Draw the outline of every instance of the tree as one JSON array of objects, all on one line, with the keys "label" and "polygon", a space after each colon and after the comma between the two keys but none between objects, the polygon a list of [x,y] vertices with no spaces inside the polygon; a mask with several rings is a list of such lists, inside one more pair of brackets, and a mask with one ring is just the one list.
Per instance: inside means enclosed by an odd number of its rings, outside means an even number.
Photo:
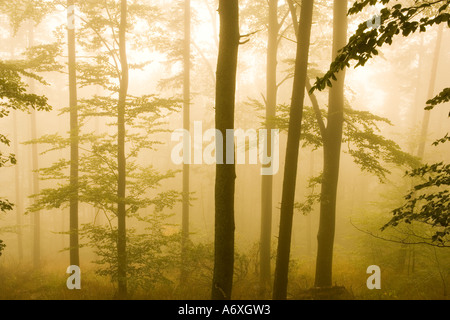
[{"label": "tree", "polygon": [[[399,3],[389,7],[390,0],[366,0],[356,2],[349,11],[351,15],[363,10],[366,6],[380,3],[385,5],[380,14],[381,27],[374,29],[370,29],[367,23],[362,23],[356,32],[349,40],[348,44],[344,47],[331,65],[329,70],[324,77],[318,78],[311,92],[317,89],[322,90],[327,86],[332,86],[331,81],[339,71],[349,66],[352,61],[357,62],[355,67],[362,66],[379,53],[379,48],[386,44],[392,44],[393,38],[399,35],[408,36],[416,32],[427,32],[431,26],[446,23],[450,26],[449,1],[428,2],[424,1],[416,1],[413,6],[405,7]],[[405,196],[406,203],[393,211],[394,217],[381,230],[385,230],[388,226],[396,226],[402,223],[410,224],[414,222],[423,223],[435,229],[433,234],[426,243],[444,247],[449,233],[448,226],[449,199],[448,192],[445,188],[448,184],[449,168],[444,162],[430,165],[418,166],[407,174],[412,177],[423,177],[427,181],[414,186],[413,190]],[[442,92],[427,102],[426,110],[430,110],[439,104],[450,101],[450,88],[445,88]],[[435,146],[448,141],[448,134],[445,137],[435,142]],[[423,236],[418,243],[424,243]]]},{"label": "tree", "polygon": [[219,52],[217,68],[216,89],[216,112],[215,121],[216,129],[222,133],[223,141],[216,139],[217,150],[223,149],[223,153],[217,155],[215,190],[215,205],[214,270],[211,295],[213,300],[227,300],[231,299],[234,263],[234,233],[235,229],[234,210],[234,198],[236,174],[234,160],[234,136],[227,135],[227,130],[234,130],[234,118],[237,64],[238,58],[238,48],[240,43],[239,20],[239,9],[238,0],[219,0],[220,28]]},{"label": "tree", "polygon": [[[185,31],[183,57],[184,70],[183,87],[183,129],[189,131],[190,129],[190,103],[191,99],[190,86],[191,50],[191,4],[190,0],[185,0],[184,7],[184,27]],[[190,190],[189,186],[190,182],[190,167],[188,163],[184,163],[183,166],[183,182],[182,191],[183,195],[182,214],[182,265],[181,280],[186,278],[185,260],[186,262],[187,247],[189,239],[189,220],[190,194]]]},{"label": "tree", "polygon": [[[276,116],[277,94],[277,64],[278,42],[278,36],[280,27],[278,21],[278,0],[269,0],[268,31],[267,57],[266,100],[266,116],[267,142],[266,146],[267,150],[263,151],[270,157],[272,154],[272,139],[271,135],[273,127],[273,120]],[[261,289],[265,291],[265,288],[269,285],[271,277],[271,263],[270,259],[271,255],[272,216],[272,199],[273,175],[263,175],[261,187],[261,220],[260,243],[260,283]]]},{"label": "tree", "polygon": [[[340,164],[340,160],[344,114],[344,93],[345,69],[336,76],[335,82],[329,93],[329,99],[327,125],[323,138],[324,163],[323,165],[322,186],[320,202],[320,219],[318,235],[318,247],[316,265],[315,287],[332,287],[332,262],[335,230],[336,210],[337,192]],[[337,55],[340,49],[346,44],[347,34],[347,1],[334,0],[334,9],[333,46],[332,52],[333,60]]]},{"label": "tree", "polygon": [[70,131],[70,139],[71,143],[70,150],[71,155],[70,170],[70,182],[71,190],[69,216],[70,214],[70,265],[80,266],[79,253],[78,219],[78,192],[79,146],[78,138],[79,130],[78,122],[77,93],[76,54],[75,21],[75,5],[74,0],[68,0],[67,3],[67,17],[68,23],[67,27],[68,37],[68,51],[69,85]]},{"label": "tree", "polygon": [[[321,218],[322,228],[327,227],[331,229],[328,240],[328,254],[320,253],[320,258],[329,257],[328,271],[331,272],[331,268],[334,226],[334,218],[325,213],[325,209],[333,208],[335,213],[336,196],[334,191],[336,191],[341,145],[347,146],[346,152],[350,154],[355,162],[363,171],[367,171],[377,176],[381,182],[385,181],[386,177],[390,172],[385,164],[393,164],[397,166],[406,166],[411,167],[418,164],[417,159],[402,151],[399,145],[393,141],[385,138],[380,133],[379,124],[393,125],[388,119],[377,116],[365,111],[354,110],[344,98],[344,84],[341,80],[341,87],[335,89],[342,94],[333,93],[329,98],[329,106],[338,110],[328,111],[321,110],[314,92],[310,91],[309,97],[313,107],[304,107],[303,114],[302,134],[301,138],[304,147],[310,146],[314,149],[323,147],[325,155],[329,155],[332,149],[334,156],[329,156],[324,163],[324,172],[310,180],[310,188],[314,189],[317,185],[322,185],[322,194],[317,194],[313,191],[307,198],[305,202],[296,202],[294,208],[306,215],[311,213],[314,204],[319,201],[322,205],[321,210]],[[290,118],[289,113],[289,106],[279,105],[279,114],[276,118],[277,127],[282,130],[288,130]],[[334,32],[340,35],[340,40],[342,47],[345,42],[346,34],[343,30],[347,23],[339,25],[341,30]],[[289,1],[291,14],[294,22],[294,28],[298,30],[295,6]],[[335,200],[324,203],[324,192],[328,197],[332,196]],[[341,21],[346,15],[346,10],[340,8]],[[311,66],[308,74],[316,74],[320,73]],[[286,77],[291,77],[295,74],[293,68]],[[307,77],[306,88],[310,90],[311,86]],[[328,113],[327,126],[324,120]],[[328,238],[326,232],[324,238]],[[331,273],[327,274],[331,279]],[[334,173],[330,168],[334,168]],[[320,263],[321,267],[325,264]]]},{"label": "tree", "polygon": [[[135,271],[146,255],[136,255],[136,247],[133,243],[129,249],[126,240],[144,237],[130,228],[131,235],[127,235],[126,221],[130,218],[145,219],[138,215],[145,209],[154,206],[155,215],[165,208],[171,208],[179,199],[179,193],[172,191],[154,195],[151,191],[157,188],[162,181],[174,176],[176,172],[170,171],[165,174],[160,174],[149,165],[142,166],[139,157],[144,149],[153,150],[159,142],[151,139],[152,134],[164,131],[161,126],[165,123],[160,119],[178,109],[178,100],[159,98],[153,95],[133,96],[128,93],[129,69],[142,69],[147,63],[128,64],[127,55],[127,34],[137,22],[148,22],[149,17],[154,14],[155,8],[137,2],[128,5],[126,1],[117,2],[113,1],[79,2],[81,24],[78,33],[78,42],[87,55],[77,63],[78,77],[78,84],[80,88],[93,85],[101,87],[107,95],[81,99],[77,103],[79,125],[78,148],[81,152],[79,157],[78,196],[79,202],[90,204],[100,212],[104,213],[108,221],[107,229],[102,226],[83,225],[80,231],[85,239],[92,240],[88,244],[98,249],[100,254],[106,256],[104,262],[114,262],[109,269],[99,271],[104,275],[110,275],[118,286],[117,297],[122,299],[128,297],[128,280],[135,275]],[[45,208],[60,208],[69,204],[73,191],[67,171],[72,162],[62,158],[49,167],[40,169],[42,179],[59,181],[56,187],[44,189],[34,197],[38,200],[28,210],[35,211]],[[103,134],[81,133],[86,120],[91,117],[104,117],[109,127],[117,128],[113,132],[109,130]],[[51,145],[47,152],[64,149],[71,146],[71,136],[67,139],[57,134],[44,136],[31,142]],[[135,43],[141,48],[148,44],[142,41],[148,32],[142,23]],[[97,236],[100,234],[113,242],[115,251],[106,250],[101,246],[106,242],[99,242]],[[69,113],[74,108],[67,108],[62,110]]]},{"label": "tree", "polygon": [[117,191],[118,205],[118,210],[117,214],[118,220],[118,241],[117,245],[118,255],[118,282],[119,286],[118,290],[119,298],[126,298],[127,294],[127,283],[126,279],[127,267],[126,244],[126,204],[125,200],[126,196],[126,167],[125,144],[125,112],[129,81],[129,70],[127,58],[126,40],[127,22],[127,10],[128,8],[126,0],[121,0],[120,20],[119,31],[119,55],[121,71],[118,105],[118,118],[117,122],[118,130],[118,152],[117,156],[118,174],[118,187]]},{"label": "tree", "polygon": [[273,293],[273,299],[281,300],[287,298],[287,287],[293,216],[296,180],[300,139],[302,124],[302,118],[306,85],[310,42],[313,8],[314,0],[303,0],[298,32],[299,36],[298,40],[293,89],[290,113],[285,166],[284,173],[279,232],[277,255]]},{"label": "tree", "polygon": [[[48,99],[44,96],[40,96],[33,93],[27,93],[27,86],[22,79],[26,77],[38,80],[43,83],[46,83],[43,79],[32,71],[39,63],[45,69],[45,64],[39,56],[34,56],[30,50],[29,60],[4,61],[0,61],[0,97],[2,101],[0,112],[0,117],[7,117],[11,110],[27,111],[31,110],[48,111],[52,108],[48,103]],[[17,165],[17,160],[14,154],[5,155],[0,150],[0,168],[10,165]],[[0,198],[0,212],[6,212],[13,210],[13,204],[6,199]],[[0,140],[1,144],[9,146],[11,142],[5,135],[0,134]],[[0,241],[0,253],[4,249],[5,245]]]}]

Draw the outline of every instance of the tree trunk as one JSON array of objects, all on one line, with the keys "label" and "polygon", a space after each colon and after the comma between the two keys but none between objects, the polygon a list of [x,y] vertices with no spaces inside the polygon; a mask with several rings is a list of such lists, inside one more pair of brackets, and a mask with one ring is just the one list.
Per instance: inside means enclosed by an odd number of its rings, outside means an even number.
[{"label": "tree trunk", "polygon": [[127,298],[127,264],[126,241],[126,205],[125,201],[126,193],[126,167],[125,144],[125,118],[126,100],[128,91],[129,77],[129,70],[127,58],[126,43],[127,13],[127,0],[121,0],[121,14],[119,30],[119,49],[121,70],[121,74],[118,105],[118,213],[118,241],[117,245],[118,255],[118,294],[120,299]]},{"label": "tree trunk", "polygon": [[[344,115],[344,93],[345,69],[337,74],[337,80],[330,89],[329,96],[329,102],[327,122],[327,127],[324,138],[324,167],[321,193],[320,212],[320,217],[318,237],[318,246],[316,266],[315,287],[332,287],[332,262],[335,231],[336,209],[337,190],[338,184]],[[347,39],[347,1],[334,0],[334,18],[333,47],[332,60],[334,61],[339,50],[346,45]]]},{"label": "tree trunk", "polygon": [[[41,247],[40,243],[41,239],[40,224],[40,211],[33,212],[33,265],[35,269],[40,269]],[[37,144],[32,144],[32,169],[33,173],[32,178],[32,193],[37,195],[40,191],[39,184],[39,175],[38,171],[39,167],[39,163],[38,148]],[[37,137],[37,127],[36,110],[32,109],[31,112],[31,139],[36,141]],[[34,46],[34,27],[33,22],[29,22],[28,41],[28,47]],[[29,87],[31,93],[35,93],[35,80],[31,78]]]},{"label": "tree trunk", "polygon": [[288,274],[290,253],[295,192],[301,130],[305,93],[309,54],[313,10],[314,0],[303,0],[298,35],[297,51],[291,107],[289,125],[282,196],[277,256],[273,292],[273,299],[280,300],[287,298],[287,292]]},{"label": "tree trunk", "polygon": [[[439,27],[438,32],[434,54],[433,62],[430,79],[427,96],[427,99],[432,99],[434,96],[435,87],[440,55],[442,39],[443,35],[443,23]],[[417,155],[420,159],[423,159],[425,152],[425,147],[428,133],[428,129],[430,120],[430,111],[425,109],[422,124],[422,128],[420,138],[420,142],[418,150]]]},{"label": "tree trunk", "polygon": [[[190,0],[185,0],[184,15],[185,38],[184,41],[184,72],[183,95],[184,104],[183,109],[183,128],[188,131],[190,131],[190,59],[191,52],[190,48],[191,38],[191,34],[190,30],[191,26],[191,5]],[[181,268],[181,282],[186,281],[187,274],[186,267],[187,246],[189,241],[189,215],[190,203],[189,199],[190,187],[190,167],[188,163],[184,163],[183,168],[183,183],[182,190],[183,194],[182,205],[182,244],[181,253],[182,257],[181,259],[182,263]],[[184,141],[184,143],[189,143],[188,141]]]},{"label": "tree trunk", "polygon": [[[17,232],[18,250],[18,254],[19,262],[23,262],[23,227],[22,222],[23,212],[23,200],[21,191],[20,172],[21,168],[20,162],[14,166],[15,172],[15,208],[16,218]],[[18,116],[17,118],[18,111],[14,109],[13,114],[13,126],[14,124],[13,133],[14,152],[16,159],[20,159],[19,152],[18,123]],[[11,54],[11,60],[14,60],[14,42],[11,42],[11,46],[10,50]],[[12,40],[14,37],[14,33],[11,29],[11,33],[10,36]]]},{"label": "tree trunk", "polygon": [[70,155],[71,159],[70,166],[70,185],[71,189],[69,214],[70,218],[70,265],[74,265],[79,266],[79,247],[78,224],[78,179],[79,157],[79,134],[78,121],[77,98],[77,86],[76,63],[76,51],[74,17],[75,13],[74,4],[74,0],[67,0],[68,12],[68,57],[69,79],[70,123],[70,135],[71,147]]},{"label": "tree trunk", "polygon": [[[23,260],[23,241],[22,218],[23,202],[21,190],[20,173],[20,165],[16,163],[15,168],[15,208],[17,229],[18,251],[18,256],[21,263]],[[18,124],[17,115],[18,111],[14,109],[13,113],[14,133],[14,147],[15,151],[14,152],[16,157],[20,159],[19,154],[18,129],[17,131]]]},{"label": "tree trunk", "polygon": [[[272,137],[271,133],[273,128],[273,120],[276,116],[277,94],[277,64],[278,42],[278,33],[279,29],[278,20],[278,0],[269,0],[268,35],[267,62],[266,117],[267,142],[266,146],[267,150],[263,151],[269,156],[272,157]],[[260,283],[261,293],[264,293],[270,285],[271,275],[271,260],[272,216],[272,199],[273,175],[263,175],[261,189],[261,216],[260,251]]]},{"label": "tree trunk", "polygon": [[219,0],[220,26],[220,36],[216,86],[216,115],[215,119],[216,129],[223,134],[223,147],[216,138],[217,150],[223,149],[222,155],[216,165],[215,200],[215,252],[214,271],[211,296],[213,300],[231,300],[234,262],[234,233],[235,229],[234,210],[234,199],[236,174],[234,160],[234,137],[227,137],[226,130],[234,130],[234,118],[237,64],[240,37],[239,30],[239,11],[238,0]]}]

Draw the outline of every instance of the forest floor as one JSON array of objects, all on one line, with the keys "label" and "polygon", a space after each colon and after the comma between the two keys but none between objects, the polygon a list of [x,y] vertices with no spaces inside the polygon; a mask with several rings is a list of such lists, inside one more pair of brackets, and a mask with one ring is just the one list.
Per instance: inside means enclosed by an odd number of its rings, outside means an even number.
[{"label": "forest floor", "polygon": [[[450,296],[443,293],[447,289],[444,283],[433,277],[425,277],[419,273],[415,275],[406,275],[384,274],[381,290],[369,290],[366,285],[367,275],[359,275],[353,270],[337,266],[335,274],[336,286],[329,290],[321,291],[312,288],[313,279],[311,275],[298,272],[293,273],[290,278],[289,295],[288,300],[313,300],[317,299],[336,300],[450,300]],[[32,266],[0,264],[0,300],[110,300],[115,298],[116,287],[107,277],[97,275],[93,269],[84,271],[81,277],[82,281],[81,290],[68,290],[66,283],[69,276],[64,269],[55,264],[43,265],[40,271],[33,271]],[[130,298],[134,300],[209,300],[209,282],[205,279],[182,287],[172,284],[156,285],[149,290],[133,290],[130,285]],[[233,291],[233,300],[259,300],[270,299],[270,289],[265,295],[261,295],[259,288],[257,275],[248,274],[245,278],[235,279]]]}]

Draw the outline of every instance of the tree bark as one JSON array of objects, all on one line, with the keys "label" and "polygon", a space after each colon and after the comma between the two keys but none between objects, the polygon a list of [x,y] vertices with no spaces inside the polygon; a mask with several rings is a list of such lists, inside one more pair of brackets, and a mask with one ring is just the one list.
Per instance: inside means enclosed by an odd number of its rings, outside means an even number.
[{"label": "tree bark", "polygon": [[70,155],[71,159],[70,166],[70,190],[71,188],[69,215],[70,217],[70,265],[74,265],[79,266],[79,246],[78,223],[78,206],[79,152],[79,134],[78,119],[77,96],[76,52],[76,45],[74,19],[75,19],[74,0],[67,0],[68,12],[68,58],[69,80],[69,93],[70,115]]},{"label": "tree bark", "polygon": [[126,195],[126,167],[125,144],[125,137],[126,133],[125,126],[125,118],[126,100],[128,92],[129,78],[129,70],[127,58],[126,43],[127,13],[127,0],[121,0],[121,13],[119,31],[119,49],[121,70],[121,74],[118,105],[118,213],[118,241],[117,245],[118,255],[118,290],[119,298],[123,299],[127,297],[127,263],[126,240],[126,205],[125,201]]},{"label": "tree bark", "polygon": [[[277,95],[277,65],[278,43],[278,34],[279,30],[278,19],[278,0],[269,0],[268,32],[267,65],[266,102],[266,119],[267,141],[265,154],[272,156],[272,137],[271,133],[274,128],[273,121],[276,115]],[[261,187],[261,220],[260,243],[260,284],[261,292],[264,293],[270,285],[271,275],[271,260],[272,216],[272,199],[273,175],[263,175]]]},{"label": "tree bark", "polygon": [[[188,131],[190,131],[190,68],[191,62],[190,58],[191,52],[191,11],[191,4],[190,0],[185,0],[184,15],[185,38],[184,39],[184,70],[183,93],[183,98],[184,102],[183,109],[183,128]],[[186,265],[187,246],[189,241],[189,215],[190,203],[189,199],[190,187],[190,167],[188,163],[184,163],[183,168],[183,184],[182,191],[183,195],[182,204],[182,245],[181,252],[182,256],[181,277],[181,281],[185,281],[187,276]],[[184,141],[184,143],[189,143],[188,141]]]},{"label": "tree bark", "polygon": [[[213,300],[231,300],[234,260],[234,233],[235,229],[234,208],[234,199],[236,174],[234,161],[230,161],[234,156],[234,137],[227,137],[226,130],[234,130],[234,119],[237,65],[240,36],[239,29],[239,11],[238,0],[219,0],[220,34],[216,86],[216,114],[215,119],[216,129],[223,134],[223,147],[216,138],[217,150],[223,149],[222,159],[218,159],[216,166],[215,199],[215,241],[214,245],[215,251],[214,271],[211,296]],[[233,154],[229,154],[227,149],[232,150]]]},{"label": "tree bark", "polygon": [[290,115],[284,175],[280,219],[278,245],[273,294],[273,299],[278,300],[282,300],[287,298],[288,275],[292,230],[293,214],[299,149],[302,121],[308,65],[312,21],[314,0],[303,0],[302,5],[298,35],[297,52]]},{"label": "tree bark", "polygon": [[[332,263],[335,231],[336,209],[337,191],[339,175],[340,161],[344,115],[344,93],[345,69],[337,74],[337,80],[330,89],[329,96],[329,103],[327,121],[327,126],[324,138],[324,164],[320,206],[320,218],[318,236],[318,246],[316,266],[315,287],[332,287]],[[333,62],[336,57],[339,50],[346,45],[347,39],[347,7],[348,5],[346,0],[334,0],[334,22],[332,58]]]}]

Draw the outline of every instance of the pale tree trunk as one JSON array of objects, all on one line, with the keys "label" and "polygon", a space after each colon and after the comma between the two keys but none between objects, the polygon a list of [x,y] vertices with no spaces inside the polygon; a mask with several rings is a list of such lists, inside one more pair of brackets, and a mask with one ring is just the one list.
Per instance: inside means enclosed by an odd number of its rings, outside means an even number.
[{"label": "pale tree trunk", "polygon": [[[267,65],[266,102],[266,119],[267,143],[265,152],[270,158],[272,155],[272,129],[274,129],[273,120],[276,116],[277,94],[277,68],[278,36],[279,29],[278,18],[278,0],[269,0],[268,32]],[[271,274],[271,260],[272,216],[272,205],[273,175],[263,175],[261,187],[261,220],[260,243],[260,288],[262,294],[270,287]]]},{"label": "pale tree trunk", "polygon": [[[21,162],[18,162],[15,166],[15,206],[16,220],[17,230],[18,252],[18,257],[20,262],[24,261],[23,260],[23,227],[22,222],[23,212],[23,201],[21,189],[20,175],[21,167]],[[16,159],[20,159],[19,150],[18,125],[18,111],[14,109],[13,114],[13,136],[14,152]],[[11,60],[14,60],[14,42],[11,42],[11,46],[10,50],[11,54]],[[10,36],[12,40],[14,37],[14,33],[12,29]]]},{"label": "pale tree trunk", "polygon": [[[437,36],[432,65],[429,84],[428,86],[427,99],[431,99],[434,97],[440,56],[443,34],[443,23],[439,27]],[[417,153],[417,157],[423,160],[425,153],[430,120],[431,114],[431,110],[424,110],[421,131],[419,139],[419,144]],[[415,272],[415,262],[416,258],[415,249],[416,249],[413,244],[409,249],[408,271],[408,275]],[[422,109],[425,104],[422,101]]]},{"label": "pale tree trunk", "polygon": [[70,217],[70,265],[74,265],[79,266],[79,247],[78,224],[78,191],[79,147],[79,136],[77,98],[77,86],[76,63],[76,45],[74,20],[75,18],[74,0],[67,0],[68,12],[68,57],[69,79],[69,94],[70,116],[70,155],[71,159],[70,166],[70,185],[71,189],[69,215]]},{"label": "pale tree trunk", "polygon": [[282,300],[287,298],[288,275],[292,230],[294,202],[300,142],[302,120],[307,76],[308,63],[314,0],[303,0],[302,4],[299,28],[293,90],[291,105],[284,175],[283,184],[279,231],[277,256],[273,292],[273,299]]},{"label": "pale tree trunk", "polygon": [[[191,0],[185,0],[184,15],[184,25],[185,31],[183,59],[184,63],[183,98],[184,101],[183,110],[183,128],[188,131],[190,131],[190,69],[191,61],[190,57],[191,53],[191,11]],[[182,242],[181,255],[182,253],[181,278],[182,282],[186,281],[187,274],[186,270],[187,250],[189,239],[189,228],[190,202],[189,198],[190,190],[190,167],[188,163],[184,163],[183,168],[183,182],[182,191],[183,195],[182,204]],[[184,141],[184,143],[189,143],[188,141]]]},{"label": "pale tree trunk", "polygon": [[[23,202],[21,189],[20,174],[20,161],[15,166],[15,205],[16,219],[17,231],[18,249],[18,253],[19,261],[22,262],[23,260],[23,241],[22,218]],[[20,159],[19,152],[18,132],[17,128],[18,126],[17,113],[18,113],[15,109],[13,113],[14,133],[14,142],[15,154],[16,158]]]},{"label": "pale tree trunk", "polygon": [[126,232],[126,166],[125,143],[126,128],[125,127],[125,120],[126,100],[128,92],[129,78],[129,70],[127,57],[126,44],[127,12],[127,0],[121,0],[121,11],[119,31],[119,49],[121,70],[121,74],[118,105],[118,195],[118,240],[117,244],[118,256],[118,296],[121,300],[127,297],[127,267]]},{"label": "pale tree trunk", "polygon": [[[41,232],[40,211],[33,212],[33,265],[35,269],[39,269],[41,260]],[[39,175],[38,171],[39,167],[38,146],[34,143],[32,146],[32,172],[33,170],[32,179],[32,193],[37,195],[40,191],[39,184]],[[31,129],[31,139],[36,141],[37,137],[37,127],[36,110],[32,109],[31,112],[31,121],[30,125]],[[34,25],[32,21],[30,21],[28,35],[28,47],[34,46]],[[35,91],[35,82],[32,78],[29,85],[30,91],[32,93],[36,92]]]},{"label": "pale tree trunk", "polygon": [[[324,167],[321,193],[319,230],[317,238],[318,242],[315,282],[316,287],[332,287],[332,266],[336,216],[336,205],[340,163],[340,159],[344,116],[344,95],[345,69],[337,74],[337,81],[334,81],[329,93],[329,102],[326,133],[323,138],[324,150]],[[334,61],[340,49],[346,45],[347,39],[347,0],[334,0],[334,12],[332,61]]]},{"label": "pale tree trunk", "polygon": [[[434,54],[432,68],[430,78],[429,86],[428,88],[427,99],[432,99],[434,96],[435,87],[440,55],[443,33],[443,23],[439,27],[438,32]],[[425,109],[422,124],[422,128],[420,138],[420,142],[418,150],[417,155],[422,160],[424,156],[427,138],[430,119],[430,111]]]},{"label": "pale tree trunk", "polygon": [[[239,27],[239,9],[238,0],[219,0],[220,28],[219,52],[217,69],[216,90],[216,114],[215,119],[216,129],[223,134],[223,146],[219,144],[221,139],[216,139],[217,151],[223,148],[222,159],[218,159],[216,167],[215,196],[215,230],[214,247],[215,251],[214,264],[214,271],[211,296],[213,300],[231,300],[234,262],[234,234],[235,230],[234,203],[235,184],[236,174],[234,161],[234,137],[227,138],[226,130],[234,130],[234,119],[238,50],[240,38]],[[228,153],[230,149],[232,154]]]}]

